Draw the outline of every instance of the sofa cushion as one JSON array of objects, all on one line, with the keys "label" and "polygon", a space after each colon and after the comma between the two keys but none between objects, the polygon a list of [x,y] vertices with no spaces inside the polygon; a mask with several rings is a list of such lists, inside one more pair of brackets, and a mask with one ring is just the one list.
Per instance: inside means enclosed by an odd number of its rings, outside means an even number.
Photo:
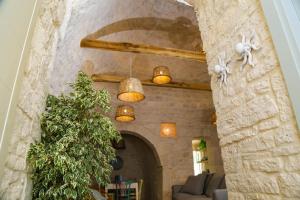
[{"label": "sofa cushion", "polygon": [[218,189],[226,189],[226,185],[225,176],[224,174],[222,180]]},{"label": "sofa cushion", "polygon": [[180,192],[187,193],[195,195],[199,195],[203,194],[204,183],[207,175],[207,173],[203,174],[200,174],[196,176],[189,176],[186,182],[183,186]]},{"label": "sofa cushion", "polygon": [[207,175],[206,179],[204,183],[203,193],[204,195],[207,189],[208,185],[208,184],[212,178],[214,174],[212,173],[207,173]]},{"label": "sofa cushion", "polygon": [[175,200],[210,200],[212,199],[203,195],[193,195],[185,193],[178,193],[173,197],[174,199]]},{"label": "sofa cushion", "polygon": [[211,199],[216,200],[228,200],[228,196],[227,191],[226,189],[217,189],[215,190],[214,190],[213,194],[213,198]]},{"label": "sofa cushion", "polygon": [[211,197],[212,197],[213,193],[215,189],[219,189],[222,182],[223,176],[225,175],[219,174],[214,174],[210,181],[209,182],[206,189],[205,194],[206,196]]},{"label": "sofa cushion", "polygon": [[205,195],[209,197],[212,197],[213,193],[213,192],[215,189],[219,189],[220,187],[220,185],[224,176],[225,175],[218,174],[214,174],[208,184],[205,192]]}]

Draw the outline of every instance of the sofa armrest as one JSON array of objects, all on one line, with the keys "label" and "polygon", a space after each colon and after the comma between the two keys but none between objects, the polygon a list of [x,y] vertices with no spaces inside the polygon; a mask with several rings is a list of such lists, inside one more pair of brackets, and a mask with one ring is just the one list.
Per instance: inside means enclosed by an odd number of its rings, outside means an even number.
[{"label": "sofa armrest", "polygon": [[216,189],[215,191],[214,189],[213,196],[213,200],[228,200],[228,196],[227,191],[226,189]]},{"label": "sofa armrest", "polygon": [[172,193],[179,193],[183,185],[173,185],[172,188]]},{"label": "sofa armrest", "polygon": [[172,196],[173,198],[175,194],[179,193],[183,185],[173,185],[172,188]]}]

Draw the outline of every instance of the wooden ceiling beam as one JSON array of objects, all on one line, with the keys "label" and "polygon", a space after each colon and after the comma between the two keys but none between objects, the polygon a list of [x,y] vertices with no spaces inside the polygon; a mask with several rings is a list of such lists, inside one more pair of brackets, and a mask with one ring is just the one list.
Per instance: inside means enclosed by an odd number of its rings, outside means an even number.
[{"label": "wooden ceiling beam", "polygon": [[142,44],[138,44],[122,42],[114,42],[99,40],[92,38],[85,38],[81,40],[80,46],[84,48],[89,48],[102,49],[114,51],[126,52],[139,53],[154,54],[158,55],[171,56],[181,58],[196,60],[203,63],[206,63],[206,57],[205,52],[192,51],[179,49],[170,48],[166,48],[155,46]]},{"label": "wooden ceiling beam", "polygon": [[[142,84],[148,86],[162,87],[175,88],[185,89],[200,90],[211,91],[210,85],[207,83],[191,83],[177,82],[173,82],[166,84],[156,84],[151,81],[153,80],[141,80]],[[102,82],[119,83],[123,80],[127,78],[125,77],[112,75],[100,74],[93,74],[92,77],[91,77],[94,82]]]}]

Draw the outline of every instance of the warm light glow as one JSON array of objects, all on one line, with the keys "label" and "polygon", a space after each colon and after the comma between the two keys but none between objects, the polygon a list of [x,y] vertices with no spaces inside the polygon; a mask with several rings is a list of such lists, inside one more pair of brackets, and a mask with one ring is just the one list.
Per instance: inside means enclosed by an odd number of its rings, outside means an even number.
[{"label": "warm light glow", "polygon": [[153,78],[153,82],[159,84],[166,84],[170,82],[171,80],[172,79],[168,76],[161,75],[163,76],[157,76]]},{"label": "warm light glow", "polygon": [[195,151],[199,150],[200,139],[195,139],[193,140],[192,141],[192,145],[193,151]]},{"label": "warm light glow", "polygon": [[136,92],[124,92],[126,93],[122,93],[118,95],[118,99],[122,101],[129,102],[136,102],[140,101],[144,99],[144,95],[140,93]]},{"label": "warm light glow", "polygon": [[216,112],[214,112],[211,117],[211,121],[213,125],[216,125],[217,123],[217,119]]},{"label": "warm light glow", "polygon": [[143,89],[140,80],[135,78],[129,78],[122,81],[121,81],[119,89],[118,99],[122,101],[129,102],[137,102],[142,100],[145,98]]},{"label": "warm light glow", "polygon": [[134,108],[130,106],[122,105],[118,107],[117,110],[115,119],[118,121],[123,122],[129,122],[135,120]]},{"label": "warm light glow", "polygon": [[161,123],[160,128],[160,135],[163,137],[176,137],[176,123],[168,122],[166,123]]},{"label": "warm light glow", "polygon": [[153,74],[153,82],[157,84],[166,84],[170,82],[171,82],[171,78],[170,73],[168,67],[164,66],[159,66],[155,68],[154,67]]}]

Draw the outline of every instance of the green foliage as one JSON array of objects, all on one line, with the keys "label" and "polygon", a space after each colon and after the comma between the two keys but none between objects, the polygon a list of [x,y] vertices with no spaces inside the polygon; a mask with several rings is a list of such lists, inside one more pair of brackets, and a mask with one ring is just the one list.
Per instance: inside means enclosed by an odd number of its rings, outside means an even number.
[{"label": "green foliage", "polygon": [[200,151],[204,151],[206,148],[206,141],[203,139],[201,139],[199,145],[199,149]]},{"label": "green foliage", "polygon": [[81,71],[75,83],[71,85],[74,91],[67,95],[62,95],[58,97],[51,95],[47,98],[45,111],[42,115],[41,122],[42,135],[40,143],[32,144],[28,154],[28,162],[33,171],[32,175],[33,183],[33,199],[48,200],[52,200],[85,199],[90,193],[88,187],[91,183],[93,176],[99,184],[104,185],[109,182],[112,169],[110,163],[115,157],[115,151],[111,145],[111,141],[121,139],[119,134],[109,117],[104,116],[110,111],[110,98],[108,92],[104,90],[99,91],[93,90],[91,80]]}]

